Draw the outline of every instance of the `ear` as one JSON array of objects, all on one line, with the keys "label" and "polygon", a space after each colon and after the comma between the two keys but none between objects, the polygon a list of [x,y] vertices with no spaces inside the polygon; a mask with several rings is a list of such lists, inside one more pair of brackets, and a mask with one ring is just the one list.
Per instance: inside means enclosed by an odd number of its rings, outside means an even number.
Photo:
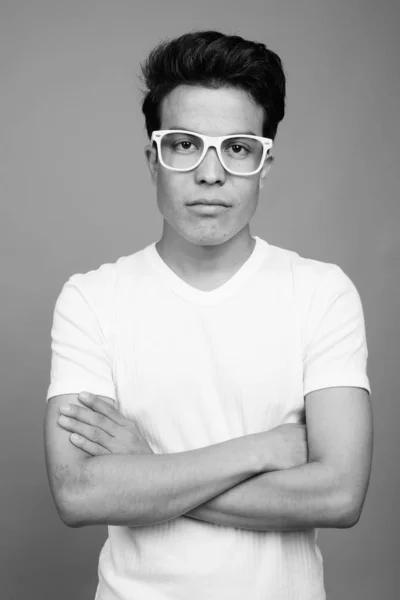
[{"label": "ear", "polygon": [[157,183],[158,169],[159,164],[158,162],[156,145],[147,144],[144,150],[147,164],[149,169],[152,181],[155,185]]},{"label": "ear", "polygon": [[261,190],[264,186],[264,181],[266,176],[268,172],[271,167],[274,160],[274,157],[270,156],[267,156],[266,160],[265,160],[263,168],[262,168],[260,177],[259,182],[259,188],[260,192]]}]

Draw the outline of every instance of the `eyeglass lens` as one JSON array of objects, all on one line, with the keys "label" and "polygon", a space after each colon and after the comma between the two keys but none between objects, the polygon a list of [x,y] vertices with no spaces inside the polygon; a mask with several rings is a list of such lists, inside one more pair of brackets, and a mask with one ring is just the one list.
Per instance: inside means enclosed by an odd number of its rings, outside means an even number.
[{"label": "eyeglass lens", "polygon": [[[167,166],[177,169],[188,169],[194,167],[201,157],[204,149],[204,144],[201,138],[193,134],[177,132],[171,132],[164,135],[161,141],[161,153],[162,159]],[[260,140],[251,138],[238,136],[224,140],[221,145],[221,154],[223,166],[239,174],[250,173],[259,169],[263,154],[263,146]]]}]

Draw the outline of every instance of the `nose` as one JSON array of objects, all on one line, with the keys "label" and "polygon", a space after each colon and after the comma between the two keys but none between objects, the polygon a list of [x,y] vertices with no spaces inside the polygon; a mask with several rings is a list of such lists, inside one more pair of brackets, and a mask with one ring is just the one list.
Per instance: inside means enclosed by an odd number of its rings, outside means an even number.
[{"label": "nose", "polygon": [[215,148],[209,148],[204,158],[200,164],[196,169],[196,183],[202,183],[213,184],[217,183],[221,185],[226,181],[226,172],[219,159]]}]

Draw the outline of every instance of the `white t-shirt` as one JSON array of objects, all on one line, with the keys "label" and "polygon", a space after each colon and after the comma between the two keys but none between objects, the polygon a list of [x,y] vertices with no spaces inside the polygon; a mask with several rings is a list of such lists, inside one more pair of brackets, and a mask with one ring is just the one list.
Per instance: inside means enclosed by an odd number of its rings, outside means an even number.
[{"label": "white t-shirt", "polygon": [[[85,390],[114,399],[125,417],[137,420],[154,453],[168,453],[191,450],[275,427],[283,423],[303,421],[306,395],[313,390],[338,386],[356,386],[370,390],[366,369],[367,353],[362,305],[355,286],[338,266],[300,257],[297,253],[271,245],[257,236],[253,253],[231,279],[213,291],[202,291],[189,285],[170,269],[158,254],[155,244],[84,274],[74,274],[65,284],[55,305],[52,333],[51,383],[46,398]],[[181,516],[166,523],[146,527],[108,526],[109,534],[100,554],[97,600],[325,600],[322,557],[316,543],[316,530],[275,532],[253,531],[216,525]]]}]

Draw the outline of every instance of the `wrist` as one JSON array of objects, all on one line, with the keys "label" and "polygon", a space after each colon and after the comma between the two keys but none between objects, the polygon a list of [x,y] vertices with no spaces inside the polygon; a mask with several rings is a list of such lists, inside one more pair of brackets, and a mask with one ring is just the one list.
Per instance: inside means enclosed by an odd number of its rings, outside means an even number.
[{"label": "wrist", "polygon": [[265,472],[273,471],[277,469],[277,461],[272,442],[273,442],[273,438],[268,430],[252,435],[254,435],[255,452],[256,457],[255,459],[258,470],[258,474]]},{"label": "wrist", "polygon": [[259,433],[246,435],[243,439],[247,442],[247,455],[249,458],[251,467],[253,470],[253,475],[258,475],[264,472],[272,469],[273,459],[268,447],[266,436],[268,432],[263,432]]}]

